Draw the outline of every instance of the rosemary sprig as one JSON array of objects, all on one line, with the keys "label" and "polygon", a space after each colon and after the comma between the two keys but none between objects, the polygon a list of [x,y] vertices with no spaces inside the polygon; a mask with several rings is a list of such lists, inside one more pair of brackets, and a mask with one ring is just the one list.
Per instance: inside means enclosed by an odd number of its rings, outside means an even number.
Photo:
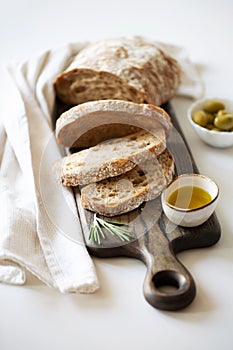
[{"label": "rosemary sprig", "polygon": [[132,240],[133,237],[126,228],[122,228],[129,225],[119,222],[114,222],[106,220],[101,219],[97,217],[96,213],[95,212],[93,222],[91,225],[90,230],[89,239],[92,243],[96,243],[100,245],[102,240],[106,238],[102,228],[104,228],[113,235],[117,237],[121,240],[124,241],[128,241]]}]

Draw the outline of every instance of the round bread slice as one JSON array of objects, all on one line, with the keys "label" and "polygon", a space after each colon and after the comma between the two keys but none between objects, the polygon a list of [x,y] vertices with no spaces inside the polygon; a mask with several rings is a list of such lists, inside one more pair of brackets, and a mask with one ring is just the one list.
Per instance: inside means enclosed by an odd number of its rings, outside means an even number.
[{"label": "round bread slice", "polygon": [[106,178],[116,176],[128,171],[144,160],[149,159],[155,154],[159,155],[165,149],[166,145],[165,135],[163,129],[160,130],[162,131],[155,136],[143,130],[125,137],[114,139],[84,150],[72,154],[62,159],[59,163],[61,162],[61,181],[64,186],[71,186],[84,185],[92,182],[96,182]]},{"label": "round bread slice", "polygon": [[85,48],[79,52],[65,72],[61,73],[55,80],[55,88],[57,96],[64,102],[71,105],[78,104],[93,100],[112,99],[117,99],[131,101],[138,103],[150,103],[159,106],[170,99],[174,96],[180,81],[181,70],[177,61],[159,48],[154,44],[146,41],[140,37],[130,38],[121,37],[117,38],[103,40],[90,44]]},{"label": "round bread slice", "polygon": [[105,216],[113,216],[122,214],[134,210],[145,201],[152,200],[158,196],[166,185],[171,182],[174,174],[174,158],[166,148],[165,151],[160,155],[149,160],[143,162],[128,172],[116,177],[106,179],[97,183],[93,183],[86,186],[81,189],[81,201],[83,208],[90,210]]},{"label": "round bread slice", "polygon": [[81,104],[74,107],[62,114],[56,123],[56,134],[57,142],[67,147],[87,147],[95,145],[107,139],[121,137],[135,132],[140,128],[156,135],[159,129],[164,129],[167,138],[172,126],[169,115],[161,108],[150,104],[140,104],[119,100],[102,100],[100,101],[93,101]]}]

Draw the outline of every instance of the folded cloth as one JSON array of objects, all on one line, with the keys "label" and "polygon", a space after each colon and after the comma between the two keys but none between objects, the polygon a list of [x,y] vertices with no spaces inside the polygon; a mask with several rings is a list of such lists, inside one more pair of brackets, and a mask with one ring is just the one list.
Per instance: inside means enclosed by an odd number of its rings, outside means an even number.
[{"label": "folded cloth", "polygon": [[187,51],[185,48],[175,45],[159,42],[154,43],[164,51],[176,59],[180,64],[182,70],[181,75],[181,82],[177,92],[178,96],[190,97],[194,99],[203,97],[204,93],[204,85],[202,81],[199,73],[198,68],[195,64],[191,62]]},{"label": "folded cloth", "polygon": [[[81,226],[72,192],[69,188],[64,187],[57,181],[51,169],[53,164],[62,156],[54,136],[51,117],[53,113],[55,99],[53,85],[53,81],[57,75],[68,67],[73,58],[85,44],[66,44],[58,49],[49,50],[37,57],[32,58],[25,62],[7,67],[9,77],[2,78],[2,85],[4,92],[1,97],[0,108],[0,206],[1,213],[0,228],[0,281],[13,284],[23,284],[26,279],[26,269],[48,285],[56,288],[61,292],[74,292],[91,293],[100,287],[93,263],[86,249],[83,239]],[[181,48],[174,46],[157,43],[164,49],[178,59],[183,69],[182,83],[178,93],[188,96],[197,97],[201,94],[201,84],[198,73]]]},{"label": "folded cloth", "polygon": [[1,113],[0,134],[1,145],[0,154],[0,206],[1,210],[0,231],[0,281],[15,284],[23,284],[25,280],[25,268],[45,283],[56,288],[61,292],[78,292],[87,293],[94,292],[99,286],[93,263],[86,249],[72,191],[63,187],[56,179],[51,169],[53,163],[60,158],[61,154],[52,131],[52,123],[51,118],[54,100],[53,81],[56,75],[65,68],[73,53],[80,49],[80,45],[68,45],[59,49],[46,52],[40,56],[18,65],[7,68],[11,79],[4,84],[4,100],[0,104],[5,107]]}]

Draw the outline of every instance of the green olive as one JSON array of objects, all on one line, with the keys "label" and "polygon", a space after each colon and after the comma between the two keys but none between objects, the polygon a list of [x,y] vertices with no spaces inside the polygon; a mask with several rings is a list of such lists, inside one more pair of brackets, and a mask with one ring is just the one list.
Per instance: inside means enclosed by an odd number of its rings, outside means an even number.
[{"label": "green olive", "polygon": [[195,112],[194,113],[192,117],[193,121],[197,124],[203,127],[207,127],[206,126],[208,123],[208,115],[204,112],[206,111],[199,110]]},{"label": "green olive", "polygon": [[224,109],[220,110],[219,110],[216,115],[217,116],[219,116],[227,114],[227,111]]},{"label": "green olive", "polygon": [[218,100],[213,100],[215,99],[207,101],[204,105],[204,111],[211,113],[215,113],[219,111],[219,110],[223,110],[225,107],[224,103]]},{"label": "green olive", "polygon": [[216,127],[223,131],[227,131],[233,128],[233,114],[226,114],[222,115],[215,117],[214,122],[215,127]]}]

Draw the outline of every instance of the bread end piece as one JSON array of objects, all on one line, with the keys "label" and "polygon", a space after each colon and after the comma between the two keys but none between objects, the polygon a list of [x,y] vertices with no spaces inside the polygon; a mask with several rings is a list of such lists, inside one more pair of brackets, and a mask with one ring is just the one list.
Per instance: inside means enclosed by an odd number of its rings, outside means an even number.
[{"label": "bread end piece", "polygon": [[127,135],[140,129],[144,129],[151,133],[155,133],[161,128],[165,130],[166,137],[168,137],[172,128],[172,124],[169,116],[164,109],[150,104],[140,104],[119,100],[103,100],[99,101],[93,101],[81,104],[71,108],[60,116],[56,123],[56,134],[57,142],[66,147],[89,147],[111,138],[120,137]]}]

